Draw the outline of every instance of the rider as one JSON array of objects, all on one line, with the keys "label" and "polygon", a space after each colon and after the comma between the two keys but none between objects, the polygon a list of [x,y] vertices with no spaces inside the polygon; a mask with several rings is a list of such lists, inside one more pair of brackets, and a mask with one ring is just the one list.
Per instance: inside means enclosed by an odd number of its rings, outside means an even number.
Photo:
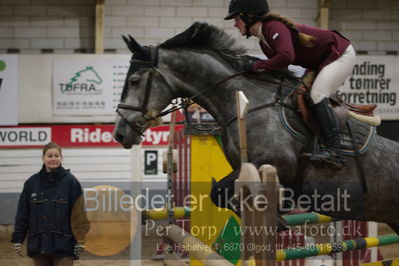
[{"label": "rider", "polygon": [[271,71],[288,67],[289,64],[299,65],[317,73],[310,95],[313,102],[312,112],[320,128],[323,144],[319,152],[312,154],[306,153],[302,156],[311,157],[323,161],[329,165],[339,169],[343,167],[343,160],[341,156],[339,128],[339,123],[330,105],[329,98],[344,82],[351,73],[355,63],[355,51],[349,40],[336,32],[301,24],[295,24],[288,19],[278,14],[270,12],[267,0],[231,0],[229,7],[229,13],[224,20],[235,19],[234,27],[238,28],[241,35],[247,37],[254,36],[259,39],[259,44],[263,52],[269,60],[259,60],[244,66],[246,70],[253,72]]}]

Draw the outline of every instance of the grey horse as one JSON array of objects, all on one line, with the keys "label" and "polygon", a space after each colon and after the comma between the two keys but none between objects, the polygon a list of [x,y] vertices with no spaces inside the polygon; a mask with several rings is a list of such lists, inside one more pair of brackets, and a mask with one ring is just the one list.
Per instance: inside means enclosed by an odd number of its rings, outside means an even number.
[{"label": "grey horse", "polygon": [[[338,201],[345,191],[345,207],[331,207],[331,202],[319,207],[313,200],[311,209],[338,219],[349,219],[381,222],[386,223],[399,233],[399,183],[399,143],[376,135],[367,152],[360,157],[368,190],[364,190],[359,179],[359,171],[354,157],[346,157],[345,167],[340,170],[328,168],[318,169],[308,165],[298,178],[298,170],[303,162],[300,158],[301,149],[305,145],[292,136],[281,123],[277,108],[284,108],[273,104],[277,96],[277,87],[282,75],[288,84],[297,85],[298,81],[286,73],[240,74],[244,62],[253,59],[244,55],[244,51],[231,36],[211,25],[196,22],[185,31],[154,48],[141,46],[131,37],[125,41],[133,54],[122,97],[118,110],[119,115],[115,123],[114,138],[128,149],[142,141],[141,135],[150,124],[148,120],[159,114],[176,98],[190,98],[206,109],[223,129],[223,147],[226,157],[234,170],[227,176],[214,186],[212,198],[216,200],[217,192],[227,188],[229,196],[234,185],[234,181],[238,176],[241,163],[238,130],[235,118],[236,113],[235,92],[241,90],[248,98],[251,106],[260,106],[271,103],[266,107],[247,114],[248,160],[258,167],[264,164],[270,164],[276,167],[280,181],[285,187],[294,189],[295,199],[306,194],[310,198],[319,200],[326,195],[334,195]],[[289,202],[291,198],[285,194]]]}]

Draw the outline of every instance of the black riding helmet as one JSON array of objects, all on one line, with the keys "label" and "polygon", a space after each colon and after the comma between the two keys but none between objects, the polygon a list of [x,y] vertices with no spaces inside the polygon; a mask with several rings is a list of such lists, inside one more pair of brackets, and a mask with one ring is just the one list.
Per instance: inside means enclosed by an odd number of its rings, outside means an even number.
[{"label": "black riding helmet", "polygon": [[231,0],[229,7],[229,14],[225,18],[225,20],[229,20],[233,18],[237,15],[239,15],[245,24],[246,28],[246,37],[249,38],[250,36],[249,28],[259,20],[261,15],[265,14],[269,12],[269,8],[268,4],[266,0]]},{"label": "black riding helmet", "polygon": [[[268,4],[266,0],[231,0],[229,6],[228,12],[229,14],[223,19],[228,20],[233,19],[236,15],[240,14],[242,18],[244,14],[248,14],[257,15],[262,15],[269,12],[269,8]],[[246,23],[248,22],[244,20],[245,24]]]}]

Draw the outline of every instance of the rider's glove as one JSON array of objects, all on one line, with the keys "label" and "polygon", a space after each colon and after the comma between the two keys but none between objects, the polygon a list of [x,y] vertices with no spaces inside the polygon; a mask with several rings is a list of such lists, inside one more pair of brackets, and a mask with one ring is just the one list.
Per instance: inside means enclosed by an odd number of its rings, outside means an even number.
[{"label": "rider's glove", "polygon": [[247,62],[243,64],[243,70],[250,73],[254,73],[255,72],[254,67],[253,69],[254,63],[252,62]]},{"label": "rider's glove", "polygon": [[83,244],[77,243],[76,245],[75,243],[74,250],[74,258],[75,260],[79,259],[80,255],[83,253],[85,246]]},{"label": "rider's glove", "polygon": [[22,257],[22,243],[15,243],[14,245],[15,249],[15,253],[20,256]]}]

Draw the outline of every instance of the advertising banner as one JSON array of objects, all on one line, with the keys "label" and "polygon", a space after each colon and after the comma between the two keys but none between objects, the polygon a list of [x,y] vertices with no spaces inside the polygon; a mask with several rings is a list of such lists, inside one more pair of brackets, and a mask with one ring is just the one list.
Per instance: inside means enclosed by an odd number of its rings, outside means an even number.
[{"label": "advertising banner", "polygon": [[[97,60],[73,60],[60,59],[54,60],[53,67],[53,115],[85,116],[90,115],[115,115],[115,111],[121,99],[121,95],[129,66],[129,61],[123,60],[95,59]],[[164,122],[170,122],[170,113],[162,118]],[[178,121],[181,121],[183,116],[181,112],[178,112]]]},{"label": "advertising banner", "polygon": [[[57,142],[62,147],[118,147],[122,148],[122,146],[113,139],[112,133],[114,129],[114,125],[59,125],[39,126],[33,125],[31,126],[0,127],[0,148],[28,148],[41,147],[51,141]],[[144,133],[142,144],[142,146],[163,146],[168,145],[169,130],[169,126],[159,126],[157,127],[148,129]],[[182,129],[182,125],[177,125],[176,130]]]},{"label": "advertising banner", "polygon": [[55,60],[53,66],[53,111],[54,115],[114,115],[117,105],[120,101],[121,94],[129,65],[125,60]]},{"label": "advertising banner", "polygon": [[[54,97],[53,108],[54,115],[113,115],[120,98],[129,65],[125,60],[67,60],[55,60],[53,69],[54,73],[53,84]],[[339,96],[345,101],[356,104],[377,104],[376,114],[380,116],[383,120],[399,120],[399,107],[397,99],[399,91],[399,56],[357,56],[357,61],[351,76],[347,79],[343,86],[339,88]],[[165,117],[165,121],[169,121],[169,117]],[[291,67],[291,70],[297,71]]]},{"label": "advertising banner", "polygon": [[377,104],[377,108],[375,114],[379,115],[383,120],[399,120],[399,105],[398,101],[399,89],[399,57],[391,56],[357,56],[357,62],[350,77],[346,81],[344,86],[340,87],[338,95],[345,101],[356,104]]},{"label": "advertising banner", "polygon": [[0,125],[18,125],[18,61],[18,56],[14,55],[0,55]]}]

